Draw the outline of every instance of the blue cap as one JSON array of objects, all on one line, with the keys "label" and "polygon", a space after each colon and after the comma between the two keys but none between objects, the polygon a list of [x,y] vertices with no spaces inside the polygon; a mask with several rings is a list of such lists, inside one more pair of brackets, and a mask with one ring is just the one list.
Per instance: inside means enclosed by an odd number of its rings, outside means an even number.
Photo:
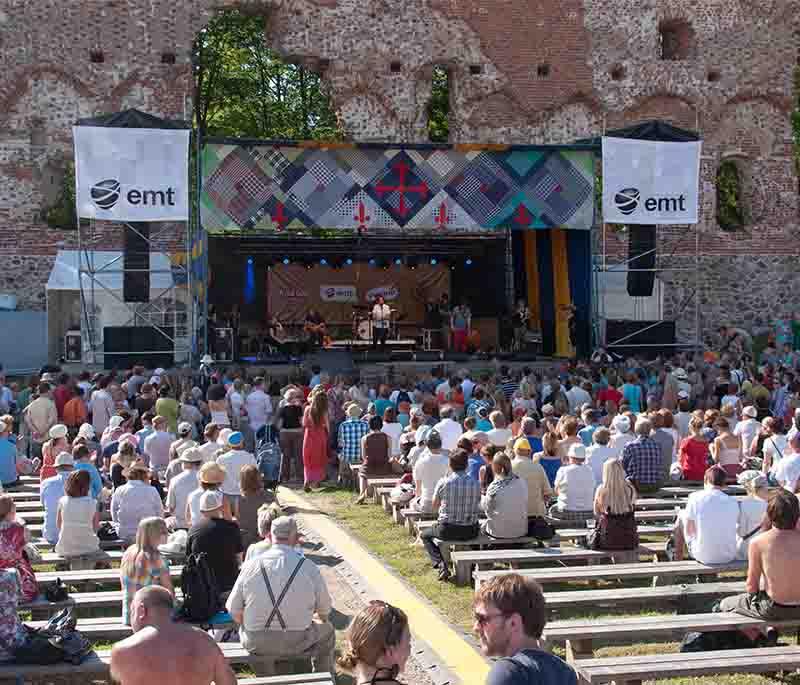
[{"label": "blue cap", "polygon": [[241,445],[243,441],[243,433],[236,431],[230,434],[227,439],[228,445],[234,447]]}]

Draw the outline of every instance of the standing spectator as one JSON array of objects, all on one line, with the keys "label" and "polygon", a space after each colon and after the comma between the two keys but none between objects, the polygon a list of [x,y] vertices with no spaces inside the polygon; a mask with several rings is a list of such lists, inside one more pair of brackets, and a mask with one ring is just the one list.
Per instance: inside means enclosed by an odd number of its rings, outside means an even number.
[{"label": "standing spectator", "polygon": [[82,387],[78,385],[71,386],[71,396],[65,404],[62,413],[63,422],[68,427],[70,436],[76,436],[80,427],[88,419],[88,412],[86,403],[84,399],[84,392]]},{"label": "standing spectator", "polygon": [[643,397],[641,387],[638,383],[636,375],[632,373],[626,374],[626,380],[621,389],[622,394],[625,401],[628,405],[633,413],[637,414],[641,412],[643,408]]},{"label": "standing spectator", "polygon": [[57,524],[59,531],[58,541],[55,547],[55,552],[67,559],[98,554],[100,550],[98,537],[96,532],[99,526],[99,514],[96,500],[90,496],[91,477],[86,470],[74,470],[68,477],[64,486],[64,495],[59,502],[57,516]]},{"label": "standing spectator", "polygon": [[473,600],[474,630],[479,639],[482,652],[489,657],[502,657],[493,664],[486,681],[486,685],[520,685],[524,683],[536,683],[540,685],[577,685],[576,673],[563,661],[556,656],[540,649],[540,640],[546,621],[545,601],[541,588],[535,580],[514,573],[494,577],[480,587]]},{"label": "standing spectator", "polygon": [[532,453],[529,442],[524,438],[519,438],[514,445],[514,458],[511,462],[513,472],[527,483],[527,501],[528,535],[542,529],[541,523],[547,512],[547,503],[552,495],[552,489],[546,474],[540,463],[532,460]]},{"label": "standing spectator", "polygon": [[237,519],[241,532],[244,549],[245,553],[250,545],[257,542],[260,538],[258,527],[258,513],[263,506],[268,506],[276,500],[272,493],[265,490],[263,480],[257,467],[253,465],[244,465],[239,474],[241,497],[238,504],[238,512]]},{"label": "standing spectator", "polygon": [[281,482],[299,481],[302,477],[303,427],[302,428],[303,412],[303,392],[296,388],[291,388],[284,393],[284,404],[279,408],[277,416],[277,428],[279,432],[279,439],[283,457],[281,465]]},{"label": "standing spectator", "polygon": [[257,467],[257,462],[252,454],[243,449],[244,438],[242,432],[236,431],[227,436],[227,450],[217,457],[217,463],[224,468],[226,475],[225,480],[222,485],[221,490],[234,516],[238,517],[238,505],[241,497],[240,482],[240,471],[247,465]]},{"label": "standing spectator", "polygon": [[166,508],[174,519],[170,521],[172,530],[184,529],[188,530],[190,526],[186,516],[187,510],[187,504],[190,494],[198,488],[198,472],[202,462],[203,456],[198,448],[191,447],[184,450],[178,458],[184,470],[172,479],[169,485],[166,501]]},{"label": "standing spectator", "polygon": [[167,418],[157,414],[153,419],[153,424],[154,432],[146,438],[144,445],[144,451],[150,467],[155,472],[162,474],[166,469],[169,463],[170,458],[169,454],[170,448],[175,439],[174,434],[168,431],[168,422]]},{"label": "standing spectator", "polygon": [[48,382],[41,382],[38,387],[38,397],[29,403],[24,412],[24,420],[30,436],[30,457],[34,459],[42,457],[42,446],[47,439],[51,428],[58,423],[58,416],[56,407],[51,397],[50,386]]},{"label": "standing spectator", "polygon": [[16,443],[11,440],[11,432],[13,428],[13,419],[10,415],[0,416],[0,484],[5,488],[16,485],[19,478],[17,468],[17,448]]},{"label": "standing spectator", "polygon": [[480,510],[481,493],[479,483],[469,477],[466,471],[468,456],[464,449],[456,449],[449,458],[449,465],[451,473],[439,479],[434,488],[432,510],[438,512],[437,524],[419,534],[434,568],[438,570],[439,579],[445,581],[451,576],[448,566],[444,561],[439,547],[435,540],[467,540],[475,537],[478,530],[478,517]]},{"label": "standing spectator", "polygon": [[661,485],[663,474],[663,460],[662,451],[658,444],[650,437],[652,432],[652,422],[645,418],[641,418],[636,421],[635,429],[636,438],[623,448],[621,458],[627,477],[640,494],[655,492]]},{"label": "standing spectator", "polygon": [[230,592],[236,580],[242,559],[243,549],[239,526],[236,522],[225,519],[223,509],[223,498],[220,492],[206,491],[200,498],[199,506],[201,515],[200,521],[193,524],[189,532],[187,542],[187,554],[206,554],[209,566],[213,570],[221,593]]},{"label": "standing spectator", "polygon": [[118,537],[126,542],[134,539],[140,522],[150,516],[160,517],[164,514],[161,498],[156,488],[149,484],[149,471],[143,464],[135,463],[126,472],[127,483],[117,488],[112,495],[111,504],[111,517],[117,528]]},{"label": "standing spectator", "polygon": [[557,502],[550,507],[549,513],[552,518],[579,522],[585,525],[585,521],[592,517],[595,488],[596,484],[592,470],[585,462],[586,456],[586,448],[581,444],[572,446],[568,454],[569,464],[561,467],[557,473],[554,485],[554,489],[557,496]]},{"label": "standing spectator", "polygon": [[23,601],[30,602],[38,595],[38,587],[35,574],[30,561],[24,550],[26,543],[24,526],[16,518],[16,509],[14,501],[9,494],[0,494],[0,569],[15,569],[18,575],[21,591],[20,596]]},{"label": "standing spectator", "polygon": [[528,504],[528,489],[526,481],[515,474],[512,469],[511,461],[504,452],[498,452],[493,458],[491,467],[494,477],[481,499],[481,508],[487,513],[487,520],[482,525],[482,531],[493,538],[516,538],[526,536],[528,528],[527,508]]},{"label": "standing spectator", "polygon": [[63,420],[64,416],[64,409],[68,401],[72,398],[73,394],[70,384],[70,375],[62,372],[58,377],[57,385],[53,392],[53,399],[56,407],[59,420]]},{"label": "standing spectator", "polygon": [[177,430],[178,419],[180,408],[177,400],[170,396],[170,388],[167,386],[162,386],[158,392],[158,399],[155,404],[155,413],[167,420],[167,426],[169,431],[174,434]]},{"label": "standing spectator", "polygon": [[598,414],[593,409],[586,409],[582,414],[585,425],[585,427],[578,431],[578,436],[587,448],[591,446],[594,432],[600,427],[599,418]]},{"label": "standing spectator", "polygon": [[140,392],[135,399],[134,406],[139,416],[143,416],[147,413],[149,413],[151,418],[157,413],[154,410],[156,401],[157,399],[155,389],[150,383],[144,383],[141,387]]},{"label": "standing spectator", "polygon": [[43,531],[43,536],[52,546],[58,542],[59,532],[59,527],[57,523],[57,515],[59,502],[64,495],[66,482],[75,465],[72,455],[66,452],[61,452],[54,461],[55,475],[41,482],[40,491],[40,499],[45,511]]},{"label": "standing spectator", "polygon": [[123,556],[120,566],[120,572],[122,591],[122,620],[124,625],[131,625],[131,620],[134,613],[133,600],[139,590],[152,586],[160,586],[172,594],[173,588],[168,565],[158,550],[158,546],[166,542],[168,533],[165,521],[159,517],[146,517],[140,521],[136,530],[135,543],[128,547]]},{"label": "standing spectator", "polygon": [[703,422],[699,417],[695,417],[690,420],[689,428],[690,434],[681,444],[679,454],[679,462],[682,474],[684,480],[698,481],[703,480],[708,467],[709,451],[709,444],[702,434]]},{"label": "standing spectator", "polygon": [[326,479],[326,471],[328,462],[329,434],[327,395],[322,390],[312,393],[309,406],[305,411],[303,418],[303,455],[304,477],[304,491],[310,492],[312,488],[317,488],[320,482]]},{"label": "standing spectator", "polygon": [[252,431],[256,441],[263,437],[266,425],[271,423],[273,410],[271,398],[264,390],[265,379],[259,376],[254,379],[254,385],[253,389],[247,396],[245,403],[245,407],[249,422],[250,430]]},{"label": "standing spectator", "polygon": [[345,645],[342,656],[337,660],[338,665],[344,670],[352,674],[356,683],[385,683],[389,685],[400,685],[397,676],[404,671],[411,649],[411,639],[407,616],[402,610],[379,600],[374,600],[358,612],[349,625],[345,637]]},{"label": "standing spectator", "polygon": [[93,392],[89,401],[89,411],[92,417],[92,425],[97,436],[102,436],[109,423],[110,419],[116,413],[116,409],[114,401],[108,390],[109,380],[107,377],[102,377],[98,380],[97,389]]},{"label": "standing spectator", "polygon": [[226,608],[239,627],[242,645],[254,658],[254,669],[259,676],[273,674],[275,661],[289,658],[312,657],[316,672],[331,672],[334,665],[335,631],[328,619],[332,606],[330,595],[322,575],[315,564],[294,549],[299,542],[296,523],[292,517],[279,517],[272,522],[272,546],[260,555],[244,564],[227,601]]},{"label": "standing spectator", "polygon": [[349,484],[352,480],[350,466],[361,461],[362,457],[361,450],[361,439],[370,431],[367,423],[361,420],[361,407],[356,403],[351,403],[346,410],[347,417],[340,425],[338,430],[339,464],[338,480],[340,484]]}]

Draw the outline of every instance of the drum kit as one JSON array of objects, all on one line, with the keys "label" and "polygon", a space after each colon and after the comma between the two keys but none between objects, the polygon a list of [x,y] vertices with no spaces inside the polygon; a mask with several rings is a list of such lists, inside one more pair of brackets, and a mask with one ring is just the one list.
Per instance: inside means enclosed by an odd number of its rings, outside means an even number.
[{"label": "drum kit", "polygon": [[[369,305],[363,305],[357,304],[353,305],[352,318],[352,336],[354,340],[372,341],[372,320],[371,315],[372,307]],[[396,317],[398,310],[390,307],[390,317],[389,338],[393,339],[398,337],[398,323],[406,317],[403,313]]]}]

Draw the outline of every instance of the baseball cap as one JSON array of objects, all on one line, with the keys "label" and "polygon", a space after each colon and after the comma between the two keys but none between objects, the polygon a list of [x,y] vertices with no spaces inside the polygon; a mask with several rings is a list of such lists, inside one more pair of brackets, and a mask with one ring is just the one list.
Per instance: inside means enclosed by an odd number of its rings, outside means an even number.
[{"label": "baseball cap", "polygon": [[297,533],[297,526],[293,517],[289,516],[282,516],[272,521],[271,534],[273,540],[278,539],[286,539]]},{"label": "baseball cap", "polygon": [[757,409],[751,405],[744,408],[742,412],[743,415],[752,418],[757,418]]},{"label": "baseball cap", "polygon": [[230,433],[227,437],[227,445],[233,447],[237,447],[241,445],[243,441],[243,435],[240,431],[235,431]]},{"label": "baseball cap", "polygon": [[575,444],[570,447],[568,451],[568,457],[576,459],[586,459],[586,449],[584,445],[580,444]]},{"label": "baseball cap", "polygon": [[514,452],[530,452],[531,450],[530,442],[525,438],[521,437],[516,440],[513,446]]},{"label": "baseball cap", "polygon": [[65,466],[74,466],[74,458],[70,453],[66,452],[60,452],[56,457],[54,461],[54,467]]},{"label": "baseball cap", "polygon": [[200,498],[200,512],[206,512],[213,511],[222,507],[223,505],[223,497],[221,493],[215,490],[210,490],[203,493]]},{"label": "baseball cap", "polygon": [[187,422],[181,422],[178,426],[178,434],[182,436],[189,435],[192,431],[192,425]]}]

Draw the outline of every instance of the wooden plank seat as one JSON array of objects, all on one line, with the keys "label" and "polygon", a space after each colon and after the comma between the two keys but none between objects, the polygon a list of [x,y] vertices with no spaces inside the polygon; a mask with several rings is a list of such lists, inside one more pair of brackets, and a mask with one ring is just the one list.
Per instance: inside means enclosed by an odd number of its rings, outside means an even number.
[{"label": "wooden plank seat", "polygon": [[37,497],[36,499],[19,501],[20,500],[15,500],[15,506],[17,511],[20,516],[26,516],[23,512],[38,511],[43,511],[43,506],[40,500]]},{"label": "wooden plank seat", "polygon": [[[529,575],[541,583],[610,580],[616,579],[627,580],[635,578],[673,578],[677,576],[695,576],[716,575],[723,572],[747,572],[747,560],[735,560],[726,564],[708,565],[692,560],[679,561],[650,563],[640,563],[590,566],[585,568],[578,567],[525,570],[518,571],[522,575]],[[476,588],[494,576],[501,575],[507,571],[474,571],[473,576]]]},{"label": "wooden plank seat", "polygon": [[246,678],[237,680],[238,685],[335,685],[330,673],[305,673],[303,674],[292,674],[254,678]]},{"label": "wooden plank seat", "polygon": [[381,503],[380,495],[378,494],[378,490],[382,488],[393,488],[399,483],[400,478],[396,476],[391,477],[376,477],[361,479],[366,481],[366,486],[362,489],[362,493],[365,488],[368,497],[372,497],[374,502],[377,504]]},{"label": "wooden plank seat", "polygon": [[668,639],[676,637],[681,638],[688,632],[693,631],[708,632],[772,626],[779,628],[794,627],[800,625],[800,619],[789,621],[779,622],[747,617],[731,612],[631,617],[612,616],[607,618],[564,621],[556,621],[548,623],[543,634],[543,639],[549,645],[566,644],[567,661],[593,656],[594,641],[605,642],[625,641],[632,638],[636,641],[646,634],[648,638]]},{"label": "wooden plank seat", "polygon": [[400,512],[407,530],[410,535],[416,535],[417,530],[416,523],[420,521],[433,521],[437,518],[438,514],[434,513],[425,513],[409,507],[404,507]]},{"label": "wooden plank seat", "polygon": [[[703,483],[699,482],[681,482],[680,485],[668,486],[664,486],[653,494],[658,497],[673,498],[684,498],[693,493],[703,489]],[[740,495],[747,494],[743,486],[731,484],[726,486],[723,490],[726,494],[733,495]]]},{"label": "wooden plank seat", "polygon": [[[102,569],[100,570],[58,571],[44,571],[36,573],[36,580],[40,587],[54,583],[59,579],[66,585],[73,586],[78,586],[86,584],[109,585],[120,586],[120,569]],[[173,582],[180,581],[183,566],[170,566],[170,575]]]},{"label": "wooden plank seat", "polygon": [[676,653],[592,659],[578,659],[572,664],[578,674],[579,682],[585,685],[596,685],[613,682],[617,685],[634,685],[653,678],[657,673],[658,679],[707,676],[731,673],[769,673],[781,671],[790,671],[800,668],[800,647],[795,646],[756,649],[726,650],[708,652]]},{"label": "wooden plank seat", "polygon": [[18,518],[23,519],[27,524],[34,523],[42,523],[45,518],[45,511],[40,507],[35,510],[31,510],[23,511],[18,512]]},{"label": "wooden plank seat", "polygon": [[684,599],[701,599],[705,601],[742,593],[745,589],[745,581],[736,581],[705,583],[695,583],[687,585],[667,585],[652,587],[613,587],[615,588],[557,591],[544,593],[547,609],[552,612],[573,609],[596,609],[600,607],[615,609],[622,607],[633,608],[645,606],[649,608],[656,605],[665,605],[678,608]]},{"label": "wooden plank seat", "polygon": [[[42,558],[41,562],[35,562],[34,566],[42,564],[69,564],[68,560],[64,557],[54,552],[41,553]],[[102,560],[107,561],[117,562],[121,561],[123,553],[117,550],[111,550],[106,552],[106,557]]]},{"label": "wooden plank seat", "polygon": [[40,495],[38,491],[22,490],[24,491],[12,491],[6,490],[3,494],[10,496],[13,501],[18,504],[24,502],[26,503],[31,502],[35,502],[40,503]]},{"label": "wooden plank seat", "polygon": [[[119,539],[114,540],[100,540],[99,545],[102,550],[118,550],[122,549],[123,541]],[[53,547],[45,538],[36,538],[30,542],[41,551],[46,551]]]},{"label": "wooden plank seat", "polygon": [[[70,593],[69,598],[59,602],[51,602],[41,596],[29,602],[20,602],[17,609],[35,611],[37,616],[48,613],[53,614],[65,607],[73,607],[77,616],[88,610],[118,608],[121,614],[122,598],[122,591],[117,589],[103,591]],[[176,599],[180,600],[183,596],[179,588],[175,592]]]}]

